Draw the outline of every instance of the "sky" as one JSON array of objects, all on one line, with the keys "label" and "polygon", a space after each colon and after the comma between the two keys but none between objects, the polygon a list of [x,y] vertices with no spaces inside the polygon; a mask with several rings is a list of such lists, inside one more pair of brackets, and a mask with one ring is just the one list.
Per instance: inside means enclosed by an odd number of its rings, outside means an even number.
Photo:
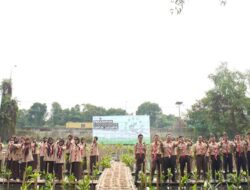
[{"label": "sky", "polygon": [[214,87],[208,78],[209,74],[214,72],[221,62],[228,62],[229,68],[239,70],[243,72],[250,69],[250,29],[249,25],[250,11],[250,0],[227,0],[226,6],[220,6],[220,0],[186,0],[183,11],[180,15],[171,15],[170,10],[173,6],[169,0],[79,0],[67,1],[63,0],[23,1],[14,1],[0,1],[0,80],[11,77],[13,84],[13,96],[19,101],[19,107],[27,109],[35,102],[47,103],[49,107],[52,102],[57,101],[65,108],[80,104],[89,103],[107,108],[122,108],[133,114],[139,105],[146,101],[157,102],[166,114],[178,114],[178,110],[175,104],[176,100],[184,102],[181,108],[182,113],[199,99],[205,96],[206,91]]}]

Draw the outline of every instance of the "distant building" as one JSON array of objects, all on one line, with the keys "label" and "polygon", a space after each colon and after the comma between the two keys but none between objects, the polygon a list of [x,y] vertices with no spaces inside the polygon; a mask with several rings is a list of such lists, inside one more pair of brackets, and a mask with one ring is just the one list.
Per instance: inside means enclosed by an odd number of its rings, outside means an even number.
[{"label": "distant building", "polygon": [[93,127],[93,123],[91,122],[67,122],[66,124],[66,128],[70,128],[72,129],[79,128],[77,129],[81,128],[92,129]]}]

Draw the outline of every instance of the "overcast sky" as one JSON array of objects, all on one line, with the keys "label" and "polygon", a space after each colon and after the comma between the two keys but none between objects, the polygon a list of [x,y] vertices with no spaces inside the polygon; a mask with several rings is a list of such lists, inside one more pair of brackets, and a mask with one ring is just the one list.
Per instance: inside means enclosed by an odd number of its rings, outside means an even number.
[{"label": "overcast sky", "polygon": [[18,98],[20,108],[29,108],[35,101],[50,104],[54,101],[59,102],[64,108],[84,103],[90,103],[108,108],[113,107],[127,108],[128,112],[135,112],[138,105],[145,101],[157,102],[165,113],[178,114],[175,101],[184,101],[183,110],[188,109],[198,99],[202,98],[212,86],[207,76],[214,71],[222,61],[227,61],[230,68],[244,71],[250,68],[250,30],[249,26],[250,10],[250,0],[228,0],[227,6],[220,6],[219,0],[190,0],[186,2],[182,14],[178,16],[171,16],[169,9],[171,8],[170,0],[105,0],[55,1],[51,0],[35,1],[0,1],[0,80],[10,77],[11,69],[14,89],[14,97]]}]

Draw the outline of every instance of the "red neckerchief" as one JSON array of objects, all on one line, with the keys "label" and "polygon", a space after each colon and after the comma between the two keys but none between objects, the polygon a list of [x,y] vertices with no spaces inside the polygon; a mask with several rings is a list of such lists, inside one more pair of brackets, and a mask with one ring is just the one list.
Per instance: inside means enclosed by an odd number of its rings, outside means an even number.
[{"label": "red neckerchief", "polygon": [[76,147],[74,149],[74,156],[75,160],[74,158],[75,162],[77,159],[77,154],[80,149],[80,147],[76,144],[75,143]]},{"label": "red neckerchief", "polygon": [[60,159],[62,155],[62,147],[60,146],[58,146],[57,158]]},{"label": "red neckerchief", "polygon": [[186,157],[186,152],[187,146],[183,141],[182,146],[182,157]]},{"label": "red neckerchief", "polygon": [[167,151],[169,155],[169,159],[172,155],[172,143],[170,142],[168,143],[167,141],[167,145],[168,145],[169,143],[170,147],[167,146],[167,150]]},{"label": "red neckerchief", "polygon": [[54,152],[53,147],[55,145],[50,145],[49,143],[48,147],[49,145],[49,156],[52,156]]},{"label": "red neckerchief", "polygon": [[241,154],[241,142],[239,141],[240,142],[236,142],[237,148],[239,155],[240,156],[241,156],[240,152]]}]

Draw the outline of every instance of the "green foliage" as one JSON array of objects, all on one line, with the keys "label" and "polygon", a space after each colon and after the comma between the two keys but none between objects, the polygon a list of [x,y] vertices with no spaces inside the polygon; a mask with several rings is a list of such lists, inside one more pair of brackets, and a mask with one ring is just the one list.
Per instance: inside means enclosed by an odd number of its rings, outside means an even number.
[{"label": "green foliage", "polygon": [[76,186],[77,190],[90,190],[90,182],[91,184],[90,177],[88,176],[83,176],[85,177],[81,180],[79,180],[77,185]]},{"label": "green foliage", "polygon": [[0,138],[1,136],[2,140],[6,140],[15,133],[15,129],[17,120],[17,116],[18,108],[17,101],[13,99],[12,98],[12,85],[11,80],[3,80],[2,84],[0,88],[2,94],[1,98],[0,113]]},{"label": "green foliage", "polygon": [[41,127],[45,124],[45,120],[47,111],[47,107],[46,104],[42,104],[37,102],[38,103],[34,103],[29,110],[28,115],[28,121],[31,126],[36,127]]},{"label": "green foliage", "polygon": [[182,189],[187,185],[188,179],[188,175],[186,174],[182,177],[181,178],[181,179],[179,183],[179,188]]},{"label": "green foliage", "polygon": [[131,168],[132,168],[135,161],[134,157],[128,154],[124,154],[121,156],[121,160],[124,164],[125,162],[125,165]]},{"label": "green foliage", "polygon": [[222,132],[227,131],[229,135],[237,134],[239,132],[241,133],[249,129],[250,125],[249,123],[250,119],[249,114],[250,103],[250,99],[247,95],[247,87],[249,84],[249,73],[242,73],[238,71],[232,71],[228,69],[227,64],[223,63],[219,67],[214,74],[209,75],[209,79],[213,82],[214,86],[212,89],[207,92],[205,97],[197,101],[188,112],[187,116],[188,120],[188,124],[196,129],[198,133],[202,131],[205,136],[211,132],[220,135]]},{"label": "green foliage", "polygon": [[104,156],[99,163],[99,164],[103,170],[106,168],[110,168],[111,166],[111,160],[112,160],[111,156]]}]

